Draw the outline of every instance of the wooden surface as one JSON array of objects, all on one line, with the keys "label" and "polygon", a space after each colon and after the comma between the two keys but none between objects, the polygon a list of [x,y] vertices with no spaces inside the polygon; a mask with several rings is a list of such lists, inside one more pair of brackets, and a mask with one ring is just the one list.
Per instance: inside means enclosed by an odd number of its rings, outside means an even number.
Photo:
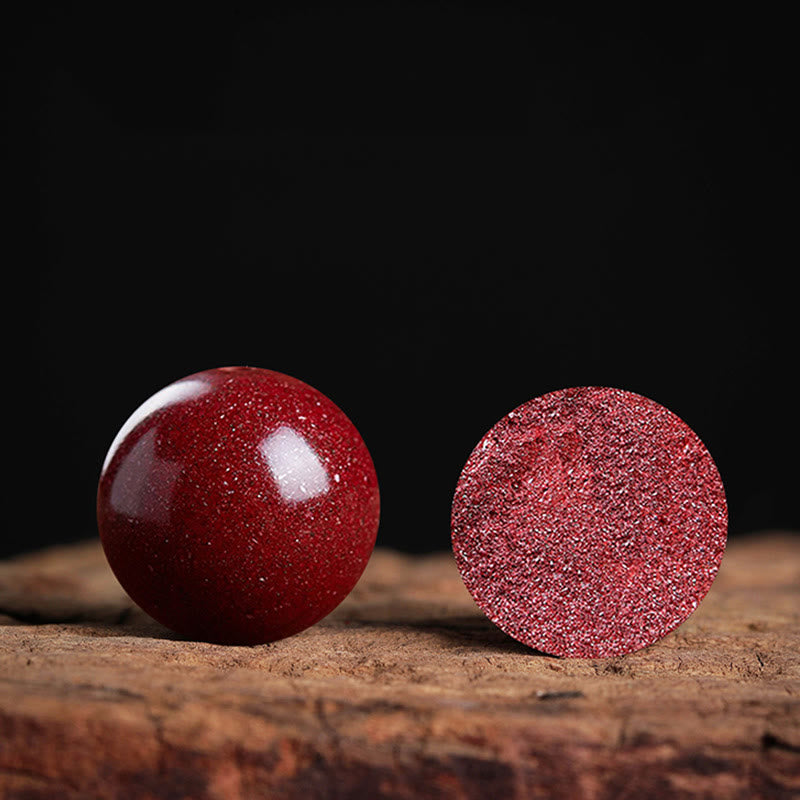
[{"label": "wooden surface", "polygon": [[326,620],[298,636],[263,647],[231,647],[181,641],[133,607],[111,575],[96,542],[44,552],[0,563],[0,798],[304,798],[571,798],[786,798],[800,795],[800,539],[773,533],[732,542],[710,595],[686,624],[658,644],[628,656],[607,660],[566,660],[542,656],[510,640],[479,613],[463,587],[450,554],[416,558],[378,550],[353,594]]}]

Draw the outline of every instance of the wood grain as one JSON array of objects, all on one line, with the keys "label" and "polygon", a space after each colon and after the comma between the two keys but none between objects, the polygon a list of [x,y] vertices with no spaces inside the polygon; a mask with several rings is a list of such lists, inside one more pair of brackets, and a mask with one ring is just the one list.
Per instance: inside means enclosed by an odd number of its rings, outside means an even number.
[{"label": "wood grain", "polygon": [[352,595],[320,625],[287,640],[259,647],[228,647],[178,639],[134,607],[110,573],[97,542],[54,549],[0,563],[0,798],[201,798],[235,800],[242,798],[562,798],[595,800],[644,797],[785,798],[800,796],[800,538],[773,532],[732,542],[715,585],[697,612],[673,634],[643,651],[610,660],[566,660],[539,655],[508,638],[481,615],[464,589],[449,553],[417,558],[379,549]]}]

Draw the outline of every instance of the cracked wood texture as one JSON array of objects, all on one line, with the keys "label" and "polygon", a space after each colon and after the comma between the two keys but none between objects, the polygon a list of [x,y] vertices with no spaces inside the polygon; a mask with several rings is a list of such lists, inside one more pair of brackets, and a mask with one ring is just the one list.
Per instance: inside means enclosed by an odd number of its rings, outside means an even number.
[{"label": "cracked wood texture", "polygon": [[312,629],[271,645],[238,648],[181,640],[136,609],[113,578],[97,542],[48,550],[0,563],[0,798],[207,798],[215,800],[316,798],[571,798],[786,798],[800,796],[800,538],[768,533],[732,542],[713,588],[696,613],[674,633],[646,649],[617,659],[573,660],[543,656],[509,639],[480,614],[462,584],[450,554],[415,557],[377,550],[357,588],[335,612]]}]

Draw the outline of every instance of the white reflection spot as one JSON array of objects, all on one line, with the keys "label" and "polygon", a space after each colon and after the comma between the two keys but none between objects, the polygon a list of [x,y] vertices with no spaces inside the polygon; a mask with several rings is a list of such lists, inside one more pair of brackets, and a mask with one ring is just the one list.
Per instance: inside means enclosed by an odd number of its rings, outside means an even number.
[{"label": "white reflection spot", "polygon": [[328,476],[320,459],[305,439],[289,427],[282,426],[269,435],[261,445],[261,449],[273,477],[284,500],[297,502],[307,500],[325,493],[329,487]]},{"label": "white reflection spot", "polygon": [[146,432],[136,443],[121,464],[113,479],[110,494],[110,503],[116,513],[134,518],[157,523],[164,523],[168,521],[170,504],[169,499],[173,493],[181,473],[181,469],[179,464],[160,459],[156,454],[156,431],[153,429]]},{"label": "white reflection spot", "polygon": [[104,472],[122,442],[135,427],[153,413],[163,408],[201,395],[209,390],[210,386],[201,379],[190,379],[176,382],[160,390],[139,406],[122,426],[112,443],[106,456],[103,466]]}]

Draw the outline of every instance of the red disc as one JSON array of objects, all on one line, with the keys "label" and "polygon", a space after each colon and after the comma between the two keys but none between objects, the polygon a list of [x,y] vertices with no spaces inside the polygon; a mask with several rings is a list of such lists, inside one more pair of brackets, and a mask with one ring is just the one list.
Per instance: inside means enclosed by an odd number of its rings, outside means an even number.
[{"label": "red disc", "polygon": [[722,482],[711,456],[699,437],[676,415],[647,397],[613,388],[581,387],[557,391],[524,403],[497,423],[480,441],[464,466],[455,494],[452,512],[452,542],[461,577],[478,605],[494,623],[517,640],[548,654],[573,657],[610,657],[632,652],[662,638],[685,620],[709,591],[727,543],[727,508]]}]

